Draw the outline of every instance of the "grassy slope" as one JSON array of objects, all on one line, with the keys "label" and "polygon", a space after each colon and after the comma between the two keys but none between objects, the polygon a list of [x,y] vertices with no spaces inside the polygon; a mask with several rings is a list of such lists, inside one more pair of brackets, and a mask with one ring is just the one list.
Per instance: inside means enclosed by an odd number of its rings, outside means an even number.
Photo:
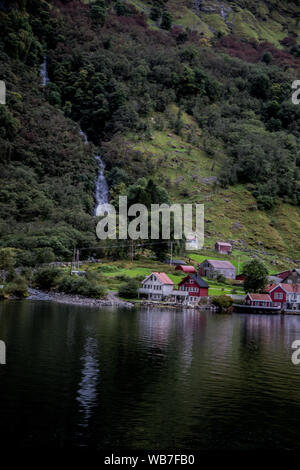
[{"label": "grassy slope", "polygon": [[[292,4],[287,0],[277,0],[261,1],[249,0],[246,2],[242,0],[231,1],[225,0],[201,0],[199,9],[196,8],[197,1],[193,0],[168,0],[168,8],[172,14],[174,24],[184,28],[188,27],[203,34],[208,39],[212,37],[214,33],[228,34],[232,33],[243,38],[253,38],[259,41],[267,41],[281,48],[279,41],[289,35],[299,34],[300,25],[297,22],[297,15],[300,16],[300,5]],[[145,0],[127,0],[141,11],[145,12],[148,17],[150,8],[149,3]],[[156,26],[153,22],[149,21],[153,28]]]},{"label": "grassy slope", "polygon": [[[118,277],[121,276],[125,276],[133,278],[143,279],[153,271],[166,272],[175,285],[179,283],[181,279],[186,276],[180,271],[175,271],[174,267],[166,264],[160,263],[151,259],[141,258],[141,259],[133,262],[127,261],[118,261],[116,262],[108,261],[101,264],[95,264],[87,266],[82,266],[82,269],[87,269],[95,270],[101,273],[101,284],[108,290],[117,291],[119,287],[124,281]],[[214,280],[207,280],[210,286],[209,291],[210,296],[215,295],[228,294],[232,293],[232,285],[220,283]],[[243,295],[244,291],[240,287],[236,287],[233,292],[239,295]],[[197,259],[190,261],[196,268],[199,260]],[[193,257],[198,258],[198,254]]]},{"label": "grassy slope", "polygon": [[[224,189],[214,184],[209,178],[217,175],[222,159],[222,155],[212,171],[212,161],[203,149],[193,146],[180,137],[169,130],[152,132],[152,140],[136,140],[135,136],[128,136],[132,146],[143,152],[145,158],[151,158],[155,163],[155,169],[154,178],[167,188],[174,202],[185,202],[204,203],[205,209],[205,248],[211,248],[217,240],[235,240],[236,248],[241,250],[248,249],[253,251],[274,253],[278,254],[278,264],[283,256],[288,256],[292,258],[299,258],[300,246],[299,234],[300,230],[300,209],[280,202],[271,212],[259,211],[254,198],[244,186],[240,185]],[[195,125],[191,118],[184,114],[183,118],[186,127]],[[177,112],[175,105],[172,110],[175,117]]]},{"label": "grassy slope", "polygon": [[[206,248],[211,248],[216,240],[234,240],[238,249],[243,250],[247,248],[264,258],[263,251],[271,253],[278,266],[284,267],[284,256],[299,260],[300,244],[299,235],[300,223],[300,209],[281,203],[268,213],[257,210],[256,201],[243,185],[223,189],[203,179],[217,175],[222,161],[222,155],[213,170],[211,160],[203,150],[186,143],[186,141],[169,130],[152,132],[152,140],[137,140],[136,136],[130,135],[128,139],[133,147],[142,151],[146,158],[151,158],[156,164],[155,178],[167,188],[174,202],[192,202],[205,204],[206,233],[205,244]],[[217,32],[228,34],[232,33],[243,38],[254,38],[260,41],[268,41],[280,48],[280,40],[289,35],[297,35],[300,31],[300,26],[297,22],[300,12],[300,6],[285,0],[256,1],[201,0],[200,10],[194,6],[198,3],[193,0],[168,0],[168,8],[172,14],[174,24],[185,28],[189,28],[203,34],[208,40]],[[147,0],[126,0],[149,17],[151,5]],[[186,126],[194,124],[189,117],[184,116]],[[148,19],[149,26],[157,28],[156,24]]]}]

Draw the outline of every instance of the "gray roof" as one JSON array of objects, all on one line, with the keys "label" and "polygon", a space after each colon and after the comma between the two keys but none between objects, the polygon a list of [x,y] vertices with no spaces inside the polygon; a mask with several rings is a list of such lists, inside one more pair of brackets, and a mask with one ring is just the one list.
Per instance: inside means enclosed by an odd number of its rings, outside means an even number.
[{"label": "gray roof", "polygon": [[199,287],[207,288],[209,287],[208,283],[204,280],[203,280],[201,276],[197,274],[193,274],[189,276],[199,285]]},{"label": "gray roof", "polygon": [[219,260],[215,260],[209,259],[207,260],[213,268],[218,269],[235,269],[231,262],[227,261]]},{"label": "gray roof", "polygon": [[168,260],[164,260],[165,265],[166,264],[179,265],[186,265],[186,262],[183,260],[179,260],[173,259],[172,261]]},{"label": "gray roof", "polygon": [[275,276],[270,275],[269,277],[268,275],[268,280],[273,282],[274,283],[278,284],[282,282],[282,278]]}]

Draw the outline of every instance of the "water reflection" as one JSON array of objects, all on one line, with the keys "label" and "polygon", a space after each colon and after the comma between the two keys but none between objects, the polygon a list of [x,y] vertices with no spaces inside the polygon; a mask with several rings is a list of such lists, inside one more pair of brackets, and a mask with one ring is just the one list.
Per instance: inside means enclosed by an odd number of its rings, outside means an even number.
[{"label": "water reflection", "polygon": [[84,308],[36,301],[0,303],[0,338],[6,342],[8,354],[6,367],[0,368],[0,420],[6,439],[15,444],[17,440],[24,446],[62,446],[66,443],[76,446],[92,445],[111,448],[119,446],[125,449],[224,449],[285,448],[300,449],[300,367],[291,364],[292,341],[300,338],[300,317],[273,315],[220,315],[208,312],[159,309],[124,310]]},{"label": "water reflection", "polygon": [[78,388],[77,399],[79,403],[79,409],[81,416],[81,421],[79,424],[84,427],[87,427],[94,408],[97,404],[98,398],[97,386],[99,378],[99,362],[97,358],[98,354],[98,347],[95,338],[91,337],[87,337],[86,343],[84,347],[84,352],[81,358],[83,364],[82,373],[82,378]]}]

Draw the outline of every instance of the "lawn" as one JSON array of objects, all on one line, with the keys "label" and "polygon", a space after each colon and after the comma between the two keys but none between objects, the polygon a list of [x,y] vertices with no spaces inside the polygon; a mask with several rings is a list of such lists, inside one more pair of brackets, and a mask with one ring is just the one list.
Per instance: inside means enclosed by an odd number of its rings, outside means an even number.
[{"label": "lawn", "polygon": [[[141,280],[150,274],[154,271],[163,272],[167,273],[176,286],[185,276],[183,272],[175,270],[174,266],[147,259],[142,259],[133,262],[127,261],[107,261],[100,263],[91,264],[82,266],[82,269],[86,269],[95,270],[101,274],[101,281],[105,288],[113,291],[117,291],[121,284],[125,282],[126,278],[137,278]],[[244,290],[230,285],[229,284],[219,283],[215,280],[206,279],[210,287],[209,295],[216,295],[229,294],[233,293],[242,295]],[[197,262],[193,264],[197,267]]]}]

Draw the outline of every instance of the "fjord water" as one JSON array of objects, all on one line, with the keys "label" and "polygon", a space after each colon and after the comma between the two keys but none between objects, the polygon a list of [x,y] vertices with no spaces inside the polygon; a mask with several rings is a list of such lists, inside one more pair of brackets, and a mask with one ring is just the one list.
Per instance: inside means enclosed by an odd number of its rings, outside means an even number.
[{"label": "fjord water", "polygon": [[114,449],[255,449],[267,448],[300,449],[300,367],[291,363],[291,343],[300,337],[300,317],[294,316],[218,315],[213,313],[147,309],[141,310],[98,309],[36,301],[9,302],[0,303],[0,338],[7,343],[7,365],[0,365],[0,403],[1,443],[19,447],[50,447],[91,446]]}]

